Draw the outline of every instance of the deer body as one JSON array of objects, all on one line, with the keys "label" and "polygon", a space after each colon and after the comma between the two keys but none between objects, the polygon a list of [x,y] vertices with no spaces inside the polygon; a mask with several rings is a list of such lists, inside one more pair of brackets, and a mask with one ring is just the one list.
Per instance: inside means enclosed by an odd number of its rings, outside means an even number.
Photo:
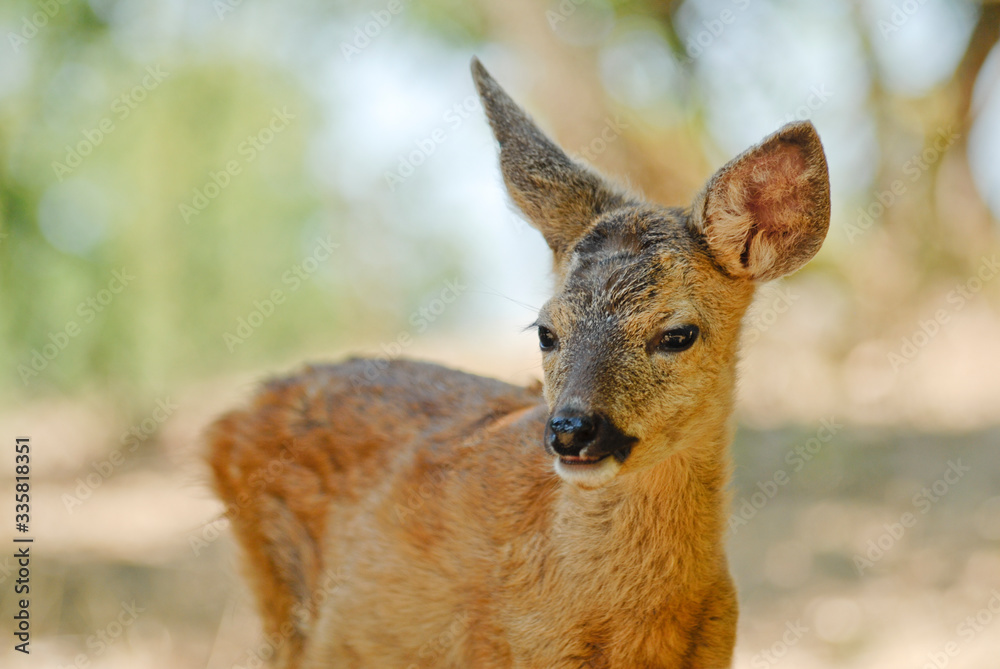
[{"label": "deer body", "polygon": [[269,637],[280,639],[277,664],[288,669],[342,667],[721,668],[730,666],[738,614],[722,544],[729,469],[727,450],[740,322],[758,282],[795,270],[817,251],[830,215],[825,160],[811,124],[790,125],[719,171],[691,209],[664,209],[627,195],[569,159],[540,132],[476,61],[472,71],[501,149],[501,166],[511,197],[547,240],[555,255],[556,293],[538,316],[545,375],[544,391],[520,388],[428,364],[394,361],[373,381],[362,380],[363,361],[316,368],[267,385],[250,408],[224,416],[209,433],[216,483],[245,552]]}]

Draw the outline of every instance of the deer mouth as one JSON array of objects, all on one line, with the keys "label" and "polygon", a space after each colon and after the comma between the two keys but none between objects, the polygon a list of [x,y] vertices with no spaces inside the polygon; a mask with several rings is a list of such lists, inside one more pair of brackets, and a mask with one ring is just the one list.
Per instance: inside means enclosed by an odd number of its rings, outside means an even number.
[{"label": "deer mouth", "polygon": [[556,456],[554,464],[554,468],[557,475],[565,481],[581,488],[590,490],[602,487],[611,481],[618,473],[622,465],[618,458],[610,454],[599,457],[573,456]]},{"label": "deer mouth", "polygon": [[556,410],[550,417],[545,427],[544,444],[547,452],[554,457],[554,467],[557,474],[566,481],[588,488],[599,487],[613,478],[629,456],[638,439],[625,433],[605,413],[598,411],[584,411],[569,407]]},{"label": "deer mouth", "polygon": [[614,450],[609,452],[603,450],[595,453],[588,453],[589,447],[584,449],[584,451],[577,455],[558,455],[559,461],[564,465],[570,467],[589,467],[594,466],[607,459],[612,458],[619,464],[623,464],[631,452],[634,441],[630,441],[627,443],[623,444]]},{"label": "deer mouth", "polygon": [[630,454],[637,439],[614,430],[612,435],[605,434],[604,438],[586,446],[576,454],[554,453],[554,470],[565,481],[585,489],[595,489],[604,486],[615,477]]},{"label": "deer mouth", "polygon": [[568,466],[590,466],[598,463],[607,458],[613,456],[609,455],[597,456],[558,456],[561,463]]}]

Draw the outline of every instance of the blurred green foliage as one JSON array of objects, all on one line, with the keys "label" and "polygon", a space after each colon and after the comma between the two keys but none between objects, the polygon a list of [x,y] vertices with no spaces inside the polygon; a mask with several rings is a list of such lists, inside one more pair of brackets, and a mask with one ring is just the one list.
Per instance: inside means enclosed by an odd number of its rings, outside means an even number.
[{"label": "blurred green foliage", "polygon": [[[310,264],[312,274],[295,269],[314,253],[318,240],[341,239],[343,206],[336,192],[312,184],[305,168],[310,141],[318,126],[315,103],[292,67],[238,48],[196,50],[179,43],[148,65],[126,53],[116,29],[84,3],[67,2],[25,41],[5,45],[9,74],[0,114],[0,201],[3,211],[0,280],[4,316],[0,324],[0,351],[8,364],[3,387],[20,395],[123,385],[143,396],[190,374],[237,367],[336,337],[348,312],[364,321],[364,297],[348,297],[342,256]],[[24,2],[5,4],[0,19],[15,35],[41,6]],[[255,311],[268,318],[270,309],[281,314],[246,338],[237,337],[239,326]],[[134,277],[119,294],[107,290],[117,271]],[[445,265],[410,287],[416,293],[451,269]],[[283,302],[269,307],[275,290],[281,291]]]}]

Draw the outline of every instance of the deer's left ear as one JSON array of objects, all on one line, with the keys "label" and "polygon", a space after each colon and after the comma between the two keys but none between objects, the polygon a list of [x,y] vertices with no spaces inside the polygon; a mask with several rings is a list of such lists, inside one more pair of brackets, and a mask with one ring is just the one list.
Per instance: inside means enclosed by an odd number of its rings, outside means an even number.
[{"label": "deer's left ear", "polygon": [[771,280],[796,271],[815,255],[825,238],[830,218],[830,196],[827,164],[818,134],[811,122],[799,122],[787,125],[727,164],[712,177],[693,205],[692,225],[705,239],[716,260],[731,276],[761,281]]}]

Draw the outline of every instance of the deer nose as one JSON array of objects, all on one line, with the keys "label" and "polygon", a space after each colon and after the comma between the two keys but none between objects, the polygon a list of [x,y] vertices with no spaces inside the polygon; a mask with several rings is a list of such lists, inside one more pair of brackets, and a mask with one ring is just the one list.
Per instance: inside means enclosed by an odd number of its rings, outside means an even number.
[{"label": "deer nose", "polygon": [[601,420],[600,415],[571,412],[559,412],[550,419],[547,426],[547,439],[549,447],[557,454],[563,456],[579,456],[582,450],[593,442],[598,434]]}]

